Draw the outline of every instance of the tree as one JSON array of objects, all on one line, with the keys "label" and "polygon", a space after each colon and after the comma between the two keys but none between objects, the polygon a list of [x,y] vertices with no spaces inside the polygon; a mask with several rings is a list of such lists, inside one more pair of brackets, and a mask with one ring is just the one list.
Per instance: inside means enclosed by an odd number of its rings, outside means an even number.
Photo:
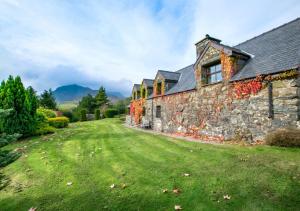
[{"label": "tree", "polygon": [[87,121],[87,115],[86,117],[87,113],[86,115],[86,109],[82,109],[81,111],[80,109],[80,121]]},{"label": "tree", "polygon": [[4,116],[2,122],[1,120],[2,131],[8,134],[12,134],[16,133],[25,135],[26,136],[30,135],[34,132],[35,128],[36,118],[37,98],[35,92],[30,86],[27,91],[24,87],[20,77],[18,75],[15,79],[11,75],[6,82],[2,82],[0,88],[0,109],[13,109],[9,114]]},{"label": "tree", "polygon": [[109,102],[108,98],[106,94],[105,88],[102,86],[101,86],[96,96],[95,97],[96,101],[96,105],[99,107],[100,107],[108,103]]},{"label": "tree", "polygon": [[40,98],[40,106],[42,106],[42,107],[55,110],[57,107],[57,106],[53,92],[50,88],[49,91],[45,90],[44,91],[41,95]]},{"label": "tree", "polygon": [[[8,135],[4,133],[1,133],[0,136],[0,167],[3,167],[16,160],[20,155],[19,153],[15,152],[11,152],[7,150],[1,150],[1,148],[16,140],[21,136],[18,134]],[[10,112],[12,112],[12,110],[6,110],[0,109],[0,122],[2,123],[5,117],[9,115]]]},{"label": "tree", "polygon": [[26,98],[26,104],[28,108],[29,112],[31,116],[35,116],[37,108],[38,108],[38,99],[35,91],[30,85],[27,89]]},{"label": "tree", "polygon": [[94,97],[93,99],[93,96],[89,94],[88,95],[83,97],[79,103],[78,108],[80,110],[84,109],[89,113],[94,113],[94,109],[96,108],[96,101]]},{"label": "tree", "polygon": [[101,115],[100,109],[96,109],[95,112],[95,120],[99,120],[100,119],[100,115]]}]

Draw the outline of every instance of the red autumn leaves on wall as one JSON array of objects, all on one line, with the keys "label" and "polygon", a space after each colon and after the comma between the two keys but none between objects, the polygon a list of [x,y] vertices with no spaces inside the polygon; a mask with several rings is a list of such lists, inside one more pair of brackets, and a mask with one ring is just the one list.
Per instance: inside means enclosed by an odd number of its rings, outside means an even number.
[{"label": "red autumn leaves on wall", "polygon": [[251,94],[255,95],[256,94],[263,88],[262,79],[262,77],[260,76],[258,76],[254,79],[249,81],[243,82],[237,82],[233,84],[234,92],[235,96],[237,99],[241,99],[250,97]]},{"label": "red autumn leaves on wall", "polygon": [[130,107],[130,113],[131,117],[133,117],[136,124],[140,124],[142,119],[143,108],[145,101],[145,99],[138,99],[140,100],[135,100],[131,102]]}]

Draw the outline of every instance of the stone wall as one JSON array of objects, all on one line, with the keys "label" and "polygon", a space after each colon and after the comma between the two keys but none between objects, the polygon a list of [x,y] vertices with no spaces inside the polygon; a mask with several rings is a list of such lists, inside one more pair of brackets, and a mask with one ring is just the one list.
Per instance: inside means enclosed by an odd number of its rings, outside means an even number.
[{"label": "stone wall", "polygon": [[[297,126],[299,113],[299,84],[296,79],[287,79],[273,82],[273,96],[274,118],[269,118],[269,98],[268,89],[265,82],[261,91],[246,98],[238,99],[232,95],[234,92],[232,84],[221,83],[202,87],[196,91],[193,91],[149,99],[145,102],[146,114],[142,119],[153,123],[153,129],[159,131],[170,133],[179,133],[196,136],[205,139],[215,139],[220,140],[236,138],[252,141],[263,138],[266,133],[271,130],[282,127],[291,126]],[[161,106],[161,118],[155,118],[156,106]],[[152,117],[152,102],[153,104],[153,120]]]},{"label": "stone wall", "polygon": [[[227,54],[227,51],[221,50],[214,47],[214,43],[211,43],[212,46],[207,47],[195,64],[196,90],[164,96],[164,90],[161,96],[156,96],[152,99],[132,101],[131,105],[132,111],[131,118],[134,118],[133,124],[138,125],[142,125],[146,122],[150,122],[154,130],[169,133],[178,133],[198,137],[202,139],[215,140],[237,139],[246,141],[261,140],[268,132],[277,128],[290,126],[299,127],[300,105],[300,92],[299,71],[293,70],[271,76],[259,76],[255,79],[232,83],[230,81],[231,77],[242,68],[247,58],[237,55]],[[206,65],[214,62],[220,62],[222,66],[222,82],[206,85],[203,80]],[[155,92],[157,80],[164,82],[159,73],[154,82],[154,92]],[[157,106],[161,106],[161,117],[157,119],[156,114]],[[145,107],[145,115],[141,116],[142,107]],[[163,91],[165,86],[163,82],[162,89]],[[269,86],[270,82],[273,86]]]}]

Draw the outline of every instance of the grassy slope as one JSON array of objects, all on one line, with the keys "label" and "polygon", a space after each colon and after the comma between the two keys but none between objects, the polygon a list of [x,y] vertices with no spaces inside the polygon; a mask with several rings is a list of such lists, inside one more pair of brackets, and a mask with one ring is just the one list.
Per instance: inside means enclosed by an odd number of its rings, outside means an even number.
[{"label": "grassy slope", "polygon": [[67,102],[66,102],[58,104],[58,109],[62,111],[70,111],[74,109],[78,106],[78,102],[69,101]]},{"label": "grassy slope", "polygon": [[[41,210],[174,210],[174,205],[179,204],[186,210],[253,210],[257,209],[272,210],[294,210],[299,209],[300,181],[300,150],[262,146],[254,147],[246,147],[192,143],[135,131],[124,127],[115,119],[108,119],[99,121],[71,124],[70,128],[61,130],[52,136],[32,139],[28,142],[18,143],[10,147],[22,146],[27,145],[27,157],[23,156],[17,161],[3,170],[12,180],[10,185],[0,192],[0,204],[1,210],[27,210],[31,207],[37,207]],[[171,189],[178,186],[183,192],[177,196],[172,193],[162,193],[163,188]],[[227,194],[232,198],[226,201],[222,198]],[[124,189],[119,188],[122,183],[129,185]],[[191,177],[183,177],[182,173],[190,173]],[[109,187],[113,183],[118,186],[114,190]],[[73,182],[72,186],[65,185],[69,181]],[[22,188],[21,192],[15,191]]]}]

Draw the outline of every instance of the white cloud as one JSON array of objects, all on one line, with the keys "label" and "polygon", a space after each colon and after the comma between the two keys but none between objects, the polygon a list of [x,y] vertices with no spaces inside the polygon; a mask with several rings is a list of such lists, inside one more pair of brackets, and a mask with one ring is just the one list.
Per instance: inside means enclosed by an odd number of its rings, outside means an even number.
[{"label": "white cloud", "polygon": [[34,85],[39,90],[57,86],[72,82],[85,83],[92,86],[105,84],[109,90],[119,90],[126,94],[131,89],[130,82],[139,83],[144,78],[154,77],[157,69],[163,69],[174,70],[194,62],[195,56],[194,43],[208,33],[221,39],[228,44],[236,44],[297,17],[300,6],[298,2],[293,0],[275,3],[269,0],[265,1],[240,2],[232,1],[183,1],[160,0],[147,2],[139,1],[112,1],[106,2],[93,0],[85,1],[47,1],[29,0],[25,1],[11,0],[0,0],[0,75],[4,77],[9,74],[20,74],[28,84]]}]

